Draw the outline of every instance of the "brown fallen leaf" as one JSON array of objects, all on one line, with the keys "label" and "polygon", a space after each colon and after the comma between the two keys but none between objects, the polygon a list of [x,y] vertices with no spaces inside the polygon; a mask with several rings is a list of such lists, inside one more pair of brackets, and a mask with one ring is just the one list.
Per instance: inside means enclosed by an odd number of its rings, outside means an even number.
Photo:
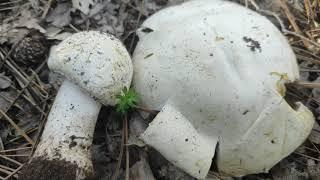
[{"label": "brown fallen leaf", "polygon": [[5,89],[9,87],[10,87],[11,83],[11,79],[8,77],[3,74],[5,73],[0,73],[0,89]]},{"label": "brown fallen leaf", "polygon": [[154,176],[153,176],[152,172],[148,163],[144,157],[142,157],[141,160],[134,164],[130,169],[130,179],[133,180],[155,180]]},{"label": "brown fallen leaf", "polygon": [[51,23],[53,26],[62,28],[62,27],[66,26],[71,23],[71,18],[70,14],[71,8],[72,7],[70,3],[60,3],[51,11],[50,11],[46,19],[46,21]]}]

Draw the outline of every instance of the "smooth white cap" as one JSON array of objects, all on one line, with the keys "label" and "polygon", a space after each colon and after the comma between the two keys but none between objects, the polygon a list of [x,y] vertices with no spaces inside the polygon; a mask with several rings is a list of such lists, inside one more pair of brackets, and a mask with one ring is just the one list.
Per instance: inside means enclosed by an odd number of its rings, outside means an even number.
[{"label": "smooth white cap", "polygon": [[[195,0],[162,10],[147,19],[142,25],[139,31],[139,41],[133,55],[134,69],[133,87],[137,92],[141,100],[141,105],[151,109],[162,110],[141,137],[148,144],[155,148],[174,164],[193,176],[202,179],[208,172],[218,141],[219,145],[216,150],[217,164],[220,171],[230,175],[237,176],[268,171],[274,165],[292,152],[306,139],[312,128],[314,121],[312,113],[301,103],[296,104],[297,108],[292,108],[283,98],[286,89],[284,83],[293,82],[299,78],[299,71],[295,56],[285,37],[279,31],[268,19],[244,7],[228,1],[214,0]],[[183,142],[190,134],[195,134],[198,144]],[[196,153],[190,152],[196,144]],[[175,115],[179,115],[177,119],[171,118]],[[175,128],[166,128],[173,124]],[[203,142],[210,143],[205,146]],[[207,157],[203,163],[203,157]],[[197,163],[200,159],[202,164]]]}]

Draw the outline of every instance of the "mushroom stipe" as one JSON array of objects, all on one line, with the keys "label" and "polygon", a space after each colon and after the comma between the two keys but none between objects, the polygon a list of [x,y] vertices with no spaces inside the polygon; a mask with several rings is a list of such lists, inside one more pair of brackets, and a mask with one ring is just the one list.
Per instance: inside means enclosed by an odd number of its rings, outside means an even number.
[{"label": "mushroom stipe", "polygon": [[[93,167],[91,157],[91,148],[95,126],[99,111],[102,105],[115,105],[117,101],[116,95],[120,94],[123,88],[130,88],[133,70],[130,56],[123,44],[113,36],[109,34],[95,31],[88,31],[74,34],[63,41],[55,47],[52,47],[48,61],[48,65],[51,70],[61,74],[66,77],[59,90],[51,109],[38,145],[29,163],[27,163],[24,171],[30,179],[46,179],[50,174],[58,177],[63,176],[66,171],[68,177],[59,178],[57,179],[80,180],[90,178],[93,173]],[[59,175],[51,171],[56,170]],[[23,173],[20,178],[26,177]],[[54,176],[47,179],[55,179]],[[40,174],[31,172],[41,172]]]}]

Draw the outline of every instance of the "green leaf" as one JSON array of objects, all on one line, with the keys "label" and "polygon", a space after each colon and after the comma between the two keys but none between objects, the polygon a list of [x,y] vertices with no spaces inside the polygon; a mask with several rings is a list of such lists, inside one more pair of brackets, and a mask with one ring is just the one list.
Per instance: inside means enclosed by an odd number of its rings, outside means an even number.
[{"label": "green leaf", "polygon": [[134,90],[132,89],[127,89],[126,87],[122,90],[121,94],[117,95],[118,103],[116,105],[116,111],[122,114],[123,114],[127,113],[130,109],[134,108],[138,102],[138,96]]}]

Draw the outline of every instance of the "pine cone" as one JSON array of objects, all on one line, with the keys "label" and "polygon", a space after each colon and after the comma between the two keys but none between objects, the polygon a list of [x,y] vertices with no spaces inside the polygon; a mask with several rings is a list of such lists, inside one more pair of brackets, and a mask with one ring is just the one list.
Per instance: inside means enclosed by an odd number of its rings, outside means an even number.
[{"label": "pine cone", "polygon": [[38,31],[33,30],[24,37],[19,43],[14,50],[12,55],[15,61],[27,65],[30,63],[40,63],[44,61],[48,52],[48,45],[46,41],[46,39],[44,35]]}]

